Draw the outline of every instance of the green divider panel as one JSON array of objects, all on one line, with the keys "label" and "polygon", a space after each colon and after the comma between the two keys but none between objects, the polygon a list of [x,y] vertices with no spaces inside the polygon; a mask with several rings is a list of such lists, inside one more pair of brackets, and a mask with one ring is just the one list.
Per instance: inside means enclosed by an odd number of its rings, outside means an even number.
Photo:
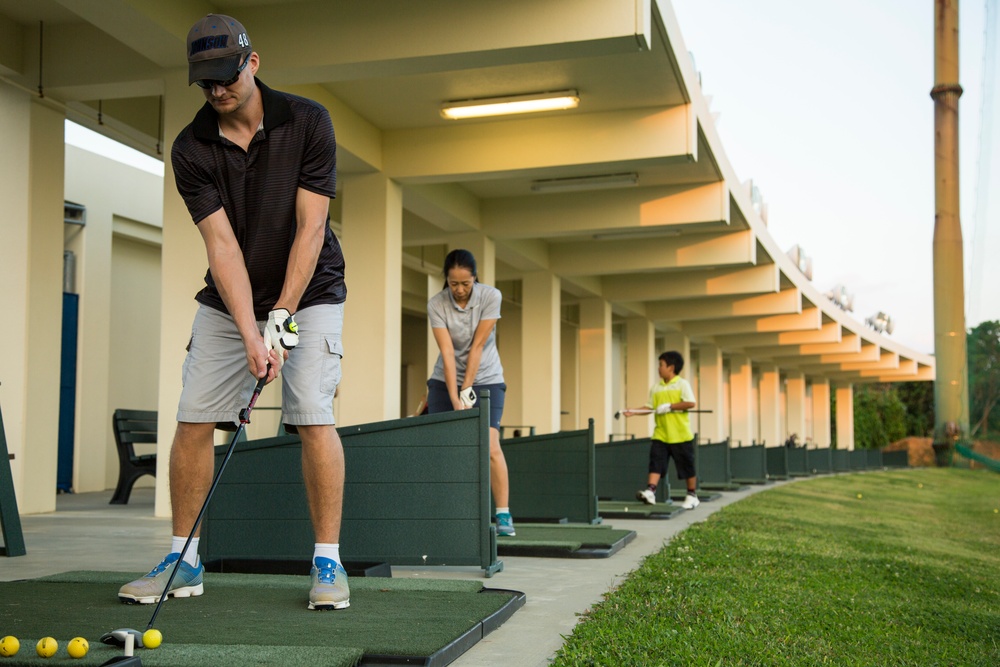
[{"label": "green divider panel", "polygon": [[13,557],[25,555],[26,551],[14,489],[14,484],[10,466],[10,460],[1,411],[0,412],[0,529],[2,533],[4,545],[0,551],[4,556]]},{"label": "green divider panel", "polygon": [[907,450],[901,450],[897,451],[882,451],[882,458],[884,466],[890,468],[906,468],[909,464]]},{"label": "green divider panel", "polygon": [[[617,441],[595,444],[596,474],[596,489],[599,498],[610,500],[634,500],[637,490],[644,488],[649,472],[649,462],[650,438],[640,438],[632,440]],[[674,467],[671,459],[670,468],[657,489],[656,498],[658,503],[668,503],[670,496],[670,492],[668,480]],[[676,477],[675,470],[672,475]]]},{"label": "green divider panel", "polygon": [[833,464],[832,449],[828,447],[806,450],[806,455],[807,467],[813,474],[826,473],[833,473]]},{"label": "green divider panel", "polygon": [[729,490],[740,486],[733,483],[731,460],[731,450],[728,439],[721,442],[700,444],[696,448],[696,471],[698,478],[699,488]]},{"label": "green divider panel", "polygon": [[807,476],[812,474],[807,462],[807,450],[803,447],[784,447],[787,453],[787,467],[789,476]]},{"label": "green divider panel", "polygon": [[718,484],[728,484],[731,480],[731,474],[728,442],[702,444],[697,446],[697,472],[699,479],[699,483]]},{"label": "green divider panel", "polygon": [[[386,563],[390,565],[475,565],[483,568],[488,577],[503,567],[497,558],[495,529],[490,521],[488,394],[482,393],[481,408],[337,428],[344,446],[346,475],[340,540],[345,560]],[[221,479],[203,522],[201,545],[205,560],[304,560],[312,554],[314,539],[301,471],[301,439],[297,436],[281,436],[239,444]],[[222,462],[227,446],[216,447],[216,466]]]},{"label": "green divider panel", "polygon": [[835,449],[832,451],[833,469],[836,472],[847,472],[851,470],[851,464],[850,460],[851,452],[843,449]]},{"label": "green divider panel", "polygon": [[768,479],[768,474],[765,449],[764,445],[753,445],[743,447],[731,448],[729,453],[733,479],[745,483],[766,483]]},{"label": "green divider panel", "polygon": [[881,449],[871,449],[865,450],[867,462],[865,467],[870,470],[875,469],[883,469],[883,454]]},{"label": "green divider panel", "polygon": [[587,429],[508,439],[501,442],[509,474],[510,504],[516,518],[523,517],[528,520],[566,519],[571,522],[595,524],[600,522],[597,504],[593,423],[592,418]]},{"label": "green divider panel", "polygon": [[850,470],[863,470],[867,469],[868,459],[866,450],[852,450],[850,453]]},{"label": "green divider panel", "polygon": [[766,448],[766,462],[768,475],[772,479],[786,479],[789,475],[789,469],[788,448],[780,446],[774,447]]}]

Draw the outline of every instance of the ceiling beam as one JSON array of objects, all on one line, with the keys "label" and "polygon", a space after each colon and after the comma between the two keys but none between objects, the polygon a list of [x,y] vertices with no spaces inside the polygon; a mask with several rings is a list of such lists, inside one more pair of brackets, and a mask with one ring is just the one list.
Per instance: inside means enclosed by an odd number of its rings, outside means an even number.
[{"label": "ceiling beam", "polygon": [[747,265],[756,263],[756,243],[754,234],[750,229],[731,233],[715,234],[696,234],[670,237],[617,240],[612,239],[557,243],[552,243],[550,253],[552,270],[561,275],[621,274],[646,272],[651,270],[686,269],[713,266]]},{"label": "ceiling beam", "polygon": [[638,276],[620,275],[606,276],[602,279],[605,298],[612,301],[657,301],[666,299],[693,298],[711,296],[757,294],[766,292],[777,293],[779,288],[778,268],[773,263],[741,269],[720,269],[701,271],[685,271],[670,274],[668,278],[661,276]]},{"label": "ceiling beam", "polygon": [[822,324],[822,314],[819,308],[811,308],[795,314],[775,315],[764,317],[743,317],[685,323],[682,329],[685,333],[693,336],[742,334],[762,332],[807,331],[819,330]]},{"label": "ceiling beam", "polygon": [[[406,182],[433,182],[495,178],[515,173],[545,177],[545,170],[583,167],[602,173],[628,170],[642,164],[671,164],[676,161],[690,162],[696,159],[696,136],[694,111],[689,104],[658,109],[638,109],[497,120],[465,124],[436,125],[431,127],[392,130],[385,133],[385,171],[389,177]],[[602,141],[592,141],[593,136],[600,136]]]}]

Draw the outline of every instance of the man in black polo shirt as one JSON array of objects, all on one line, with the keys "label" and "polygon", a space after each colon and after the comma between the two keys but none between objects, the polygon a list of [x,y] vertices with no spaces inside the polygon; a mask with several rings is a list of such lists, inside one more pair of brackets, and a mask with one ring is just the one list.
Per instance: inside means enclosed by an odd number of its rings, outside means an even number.
[{"label": "man in black polo shirt", "polygon": [[200,86],[207,102],[173,143],[171,158],[178,189],[205,243],[209,266],[204,287],[195,297],[199,304],[183,369],[183,385],[170,461],[173,538],[169,554],[149,574],[120,588],[119,596],[124,602],[157,603],[175,562],[181,559],[168,596],[185,597],[203,594],[203,568],[197,553],[197,539],[181,554],[213,479],[213,428],[235,426],[258,378],[274,379],[282,371],[282,418],[287,430],[301,435],[303,473],[316,542],[311,571],[310,609],[339,609],[349,607],[349,587],[338,549],[345,467],[342,445],[335,429],[332,402],[341,377],[343,305],[346,297],[343,251],[328,225],[329,199],[335,196],[336,144],[331,120],[326,109],[311,100],[272,90],[255,78],[260,63],[243,26],[232,17],[210,14],[193,25],[188,37],[189,82]]}]

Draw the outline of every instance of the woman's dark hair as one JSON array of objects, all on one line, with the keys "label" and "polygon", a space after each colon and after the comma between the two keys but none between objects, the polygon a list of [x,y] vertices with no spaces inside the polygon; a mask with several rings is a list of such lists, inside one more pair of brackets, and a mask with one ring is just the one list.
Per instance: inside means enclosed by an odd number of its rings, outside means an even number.
[{"label": "woman's dark hair", "polygon": [[455,249],[448,253],[444,261],[443,275],[445,280],[443,288],[447,288],[447,283],[449,271],[454,268],[463,268],[468,269],[477,283],[478,279],[475,256],[469,251],[464,249]]},{"label": "woman's dark hair", "polygon": [[674,373],[679,375],[684,366],[684,360],[682,355],[676,351],[666,351],[659,356],[659,359],[663,361],[666,365],[674,367]]}]

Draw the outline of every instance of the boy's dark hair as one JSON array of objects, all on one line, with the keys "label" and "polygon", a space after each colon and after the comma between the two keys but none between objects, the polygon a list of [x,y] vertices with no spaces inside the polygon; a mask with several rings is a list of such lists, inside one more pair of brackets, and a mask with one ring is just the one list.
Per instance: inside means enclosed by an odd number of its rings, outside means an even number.
[{"label": "boy's dark hair", "polygon": [[663,361],[667,366],[673,366],[675,374],[679,374],[682,370],[684,366],[684,361],[683,356],[678,352],[673,350],[664,352],[659,356],[659,360]]},{"label": "boy's dark hair", "polygon": [[455,249],[448,253],[445,259],[443,269],[443,275],[445,279],[444,286],[446,289],[447,285],[448,275],[450,270],[457,267],[468,269],[477,283],[478,281],[477,269],[475,257],[470,251],[463,249]]}]

